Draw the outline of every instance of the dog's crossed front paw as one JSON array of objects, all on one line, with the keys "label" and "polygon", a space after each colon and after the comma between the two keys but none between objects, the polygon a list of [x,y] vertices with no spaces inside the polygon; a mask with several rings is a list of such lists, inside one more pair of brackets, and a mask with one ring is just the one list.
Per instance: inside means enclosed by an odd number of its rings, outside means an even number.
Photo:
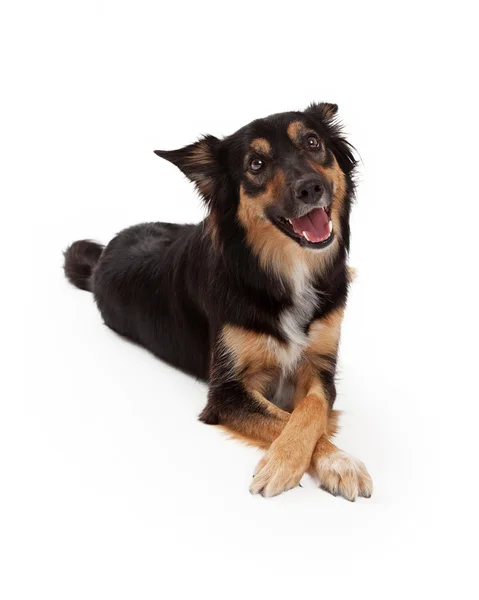
[{"label": "dog's crossed front paw", "polygon": [[373,487],[372,480],[364,464],[360,461],[339,450],[327,454],[323,454],[313,459],[312,468],[310,472],[313,477],[322,488],[334,495],[340,495],[353,502],[358,496],[368,498],[372,495]]},{"label": "dog's crossed front paw", "polygon": [[275,448],[274,443],[258,464],[255,470],[254,477],[250,487],[251,494],[260,494],[265,497],[269,497],[278,495],[297,486],[308,466],[306,459],[300,455],[296,449],[289,446],[279,446]]}]

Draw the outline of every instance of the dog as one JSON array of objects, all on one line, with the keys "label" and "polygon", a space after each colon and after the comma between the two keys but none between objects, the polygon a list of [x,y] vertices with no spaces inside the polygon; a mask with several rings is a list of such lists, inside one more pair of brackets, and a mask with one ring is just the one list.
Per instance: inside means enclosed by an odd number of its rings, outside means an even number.
[{"label": "dog", "polygon": [[302,112],[288,112],[257,119],[224,139],[208,135],[181,149],[154,152],[176,166],[194,183],[206,206],[208,215],[200,224],[145,223],[123,230],[106,247],[89,240],[75,241],[65,252],[64,274],[75,286],[92,292],[105,323],[117,333],[147,348],[161,359],[208,384],[207,404],[198,418],[206,424],[221,426],[234,436],[265,451],[255,471],[250,488],[251,493],[271,497],[297,486],[307,471],[323,489],[352,501],[372,494],[372,480],[363,463],[338,449],[331,441],[338,427],[338,412],[332,409],[336,396],[335,377],[341,326],[351,275],[347,262],[350,240],[350,212],[355,192],[356,153],[343,134],[334,103],[314,103]]}]

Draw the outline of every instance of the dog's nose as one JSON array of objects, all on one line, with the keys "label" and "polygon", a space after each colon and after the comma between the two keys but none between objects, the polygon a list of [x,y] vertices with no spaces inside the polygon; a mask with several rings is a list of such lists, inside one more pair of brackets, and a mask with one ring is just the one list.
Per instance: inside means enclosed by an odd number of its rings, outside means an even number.
[{"label": "dog's nose", "polygon": [[324,189],[321,180],[317,177],[309,177],[298,180],[294,186],[294,190],[296,198],[308,204],[313,204],[319,201],[323,193]]}]

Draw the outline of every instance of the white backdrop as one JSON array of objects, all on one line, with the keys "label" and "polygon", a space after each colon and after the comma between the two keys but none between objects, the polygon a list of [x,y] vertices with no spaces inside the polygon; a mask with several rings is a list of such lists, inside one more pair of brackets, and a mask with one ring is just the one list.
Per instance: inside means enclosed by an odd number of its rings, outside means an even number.
[{"label": "white backdrop", "polygon": [[[285,597],[297,592],[308,598],[331,592],[337,597],[401,598],[451,594],[461,599],[474,597],[472,540],[477,539],[477,420],[479,416],[477,381],[478,300],[476,231],[479,217],[477,183],[477,41],[471,2],[238,2],[48,1],[3,5],[0,17],[1,64],[2,346],[5,351],[0,388],[1,598],[79,598]],[[206,388],[115,335],[103,325],[90,295],[71,287],[62,276],[62,250],[73,240],[87,237],[106,242],[123,227],[146,220],[197,222],[204,214],[192,188],[175,168],[155,156],[152,150],[178,148],[203,133],[228,134],[256,117],[304,107],[312,101],[338,102],[345,127],[362,158],[358,201],[354,209],[351,262],[360,272],[351,294],[341,345],[338,408],[346,411],[338,444],[365,462],[375,482],[374,497],[351,504],[320,491],[305,477],[302,487],[271,500],[249,496],[248,485],[260,452],[240,445],[195,420],[206,400]]]}]

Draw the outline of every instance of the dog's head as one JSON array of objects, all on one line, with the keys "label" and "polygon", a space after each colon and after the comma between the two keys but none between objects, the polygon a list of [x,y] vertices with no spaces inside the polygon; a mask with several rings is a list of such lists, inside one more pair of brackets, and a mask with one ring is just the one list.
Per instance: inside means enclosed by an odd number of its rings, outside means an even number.
[{"label": "dog's head", "polygon": [[353,187],[352,174],[355,162],[351,147],[344,139],[336,121],[337,105],[322,103],[313,105],[303,112],[281,113],[254,121],[227,138],[220,140],[212,136],[207,136],[192,145],[173,151],[156,151],[157,154],[178,166],[197,187],[211,211],[221,223],[222,216],[234,214],[235,218],[248,232],[255,228],[257,238],[274,231],[275,239],[290,239],[301,248],[317,251],[327,249],[336,238],[349,246],[349,214]]}]

